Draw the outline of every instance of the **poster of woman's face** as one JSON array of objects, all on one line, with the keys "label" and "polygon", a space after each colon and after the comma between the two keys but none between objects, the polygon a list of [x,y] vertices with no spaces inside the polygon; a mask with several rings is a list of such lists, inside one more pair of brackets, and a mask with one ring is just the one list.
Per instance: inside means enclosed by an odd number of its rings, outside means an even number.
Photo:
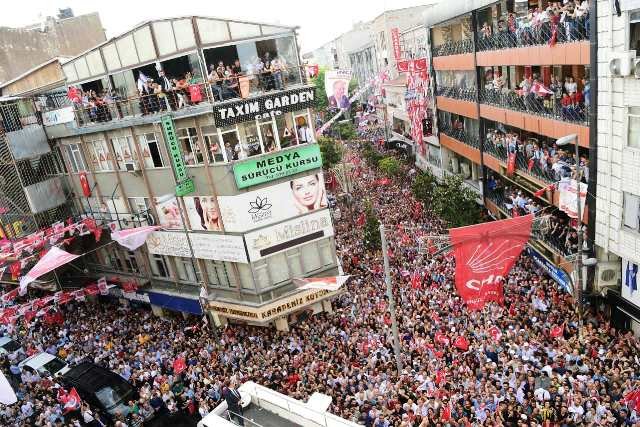
[{"label": "poster of woman's face", "polygon": [[192,230],[201,231],[221,231],[222,227],[218,206],[215,197],[211,196],[197,196],[195,197],[184,197],[185,206],[191,227]]},{"label": "poster of woman's face", "polygon": [[181,217],[180,212],[179,204],[177,198],[173,198],[156,204],[156,208],[158,216],[158,224],[164,228],[169,229],[182,229],[183,225]]},{"label": "poster of woman's face", "polygon": [[324,185],[319,174],[318,174],[308,176],[294,179],[290,183],[293,198],[293,202],[299,214],[307,213],[327,206],[326,195]]}]

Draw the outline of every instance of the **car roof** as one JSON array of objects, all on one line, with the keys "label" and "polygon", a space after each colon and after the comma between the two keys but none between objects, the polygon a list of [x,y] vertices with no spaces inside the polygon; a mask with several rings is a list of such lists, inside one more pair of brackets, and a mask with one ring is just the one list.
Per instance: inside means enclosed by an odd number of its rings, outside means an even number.
[{"label": "car roof", "polygon": [[116,381],[128,384],[124,379],[117,374],[99,366],[88,362],[84,362],[71,368],[70,370],[63,375],[64,379],[76,385],[81,387],[87,391],[92,393],[99,390],[105,386],[112,384]]},{"label": "car roof", "polygon": [[19,363],[19,366],[23,366],[26,365],[31,367],[36,368],[40,367],[44,365],[55,358],[55,356],[45,352],[31,356]]},{"label": "car roof", "polygon": [[0,346],[2,346],[7,343],[14,340],[10,337],[6,336],[2,337],[0,337]]}]

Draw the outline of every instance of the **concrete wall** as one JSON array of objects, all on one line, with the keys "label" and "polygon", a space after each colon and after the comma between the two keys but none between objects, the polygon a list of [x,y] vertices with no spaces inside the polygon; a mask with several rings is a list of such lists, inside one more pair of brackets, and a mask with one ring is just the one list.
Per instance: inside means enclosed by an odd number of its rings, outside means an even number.
[{"label": "concrete wall", "polygon": [[25,95],[31,93],[35,93],[39,90],[47,90],[58,87],[64,88],[64,77],[59,61],[54,61],[36,70],[22,78],[2,88],[2,96],[21,95]]},{"label": "concrete wall", "polygon": [[625,12],[619,17],[612,13],[611,3],[607,0],[599,0],[597,4],[598,12],[598,79],[599,84],[598,103],[598,159],[596,230],[596,244],[605,251],[640,264],[640,233],[624,226],[623,207],[624,193],[640,196],[640,149],[630,147],[628,143],[628,131],[627,127],[629,107],[640,107],[640,80],[632,76],[626,77],[615,77],[610,74],[608,63],[612,52],[621,52],[629,50],[629,12]]},{"label": "concrete wall", "polygon": [[74,56],[106,40],[105,33],[98,12],[58,21],[48,20],[45,31],[17,28],[0,27],[0,82],[6,82],[39,65],[56,56]]}]

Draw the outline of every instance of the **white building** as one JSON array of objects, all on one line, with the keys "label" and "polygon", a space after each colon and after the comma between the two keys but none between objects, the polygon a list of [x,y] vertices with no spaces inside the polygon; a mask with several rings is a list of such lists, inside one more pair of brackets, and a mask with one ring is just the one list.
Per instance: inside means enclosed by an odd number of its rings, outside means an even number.
[{"label": "white building", "polygon": [[636,66],[640,45],[640,2],[632,0],[619,0],[620,14],[610,0],[598,0],[597,5],[598,17],[598,106],[597,183],[596,244],[599,261],[595,285],[603,295],[606,289],[608,298],[614,308],[612,315],[614,323],[620,327],[628,327],[640,334],[640,291],[634,288],[640,279],[636,276],[640,260],[640,77],[640,65]]}]

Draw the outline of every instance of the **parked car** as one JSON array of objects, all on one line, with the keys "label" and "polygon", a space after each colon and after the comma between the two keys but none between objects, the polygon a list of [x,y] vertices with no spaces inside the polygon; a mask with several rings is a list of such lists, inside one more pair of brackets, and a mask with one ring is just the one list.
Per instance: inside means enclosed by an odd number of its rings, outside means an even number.
[{"label": "parked car", "polygon": [[60,377],[61,382],[70,389],[74,386],[82,400],[88,402],[92,407],[100,409],[103,413],[113,416],[116,414],[128,415],[129,411],[128,402],[132,400],[137,400],[138,394],[132,385],[119,375],[107,369],[89,362],[84,362],[72,367]]},{"label": "parked car", "polygon": [[69,366],[64,361],[49,353],[44,352],[31,356],[19,363],[19,367],[24,370],[33,371],[37,372],[42,376],[59,376],[64,374],[70,370]]},{"label": "parked car", "polygon": [[5,355],[13,353],[17,351],[24,352],[20,344],[8,336],[3,336],[5,337],[0,337],[0,355]]}]

